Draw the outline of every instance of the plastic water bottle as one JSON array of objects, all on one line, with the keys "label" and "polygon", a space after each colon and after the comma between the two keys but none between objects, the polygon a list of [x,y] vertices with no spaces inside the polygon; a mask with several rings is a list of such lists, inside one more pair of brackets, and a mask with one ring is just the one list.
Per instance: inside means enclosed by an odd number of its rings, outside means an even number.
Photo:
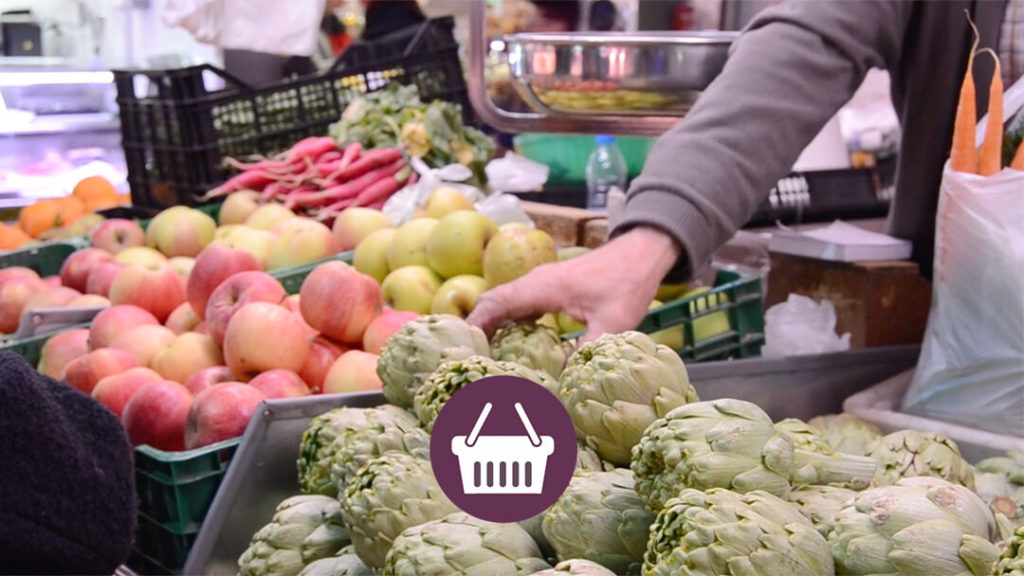
[{"label": "plastic water bottle", "polygon": [[607,135],[598,135],[596,139],[596,147],[589,157],[586,169],[587,191],[587,206],[588,210],[603,211],[607,208],[608,194],[612,187],[617,187],[625,191],[628,174],[626,164],[622,154],[615,142],[614,137]]}]

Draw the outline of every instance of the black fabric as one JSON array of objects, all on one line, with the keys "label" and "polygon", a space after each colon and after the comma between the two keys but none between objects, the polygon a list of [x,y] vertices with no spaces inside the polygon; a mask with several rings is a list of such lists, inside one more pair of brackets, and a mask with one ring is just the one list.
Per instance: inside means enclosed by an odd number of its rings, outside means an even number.
[{"label": "black fabric", "polygon": [[111,574],[127,559],[135,527],[136,507],[132,450],[119,420],[93,398],[41,374],[16,354],[0,351],[0,574]]},{"label": "black fabric", "polygon": [[359,38],[364,41],[371,41],[406,28],[419,25],[426,21],[426,17],[418,8],[414,2],[397,2],[376,0],[370,4],[365,17],[365,26]]}]

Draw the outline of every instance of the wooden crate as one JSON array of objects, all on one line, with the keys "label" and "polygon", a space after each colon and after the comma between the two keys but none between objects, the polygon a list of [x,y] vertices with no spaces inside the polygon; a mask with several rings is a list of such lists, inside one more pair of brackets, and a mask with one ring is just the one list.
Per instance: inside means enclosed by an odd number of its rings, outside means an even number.
[{"label": "wooden crate", "polygon": [[548,233],[553,239],[558,247],[565,247],[582,245],[585,234],[586,224],[593,220],[604,219],[601,215],[583,209],[533,202],[523,201],[522,205],[524,210],[533,220],[538,228]]}]

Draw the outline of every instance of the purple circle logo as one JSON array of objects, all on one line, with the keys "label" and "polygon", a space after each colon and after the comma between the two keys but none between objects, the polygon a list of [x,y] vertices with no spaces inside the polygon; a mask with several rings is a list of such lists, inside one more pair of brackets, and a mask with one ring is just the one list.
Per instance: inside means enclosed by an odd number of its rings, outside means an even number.
[{"label": "purple circle logo", "polygon": [[436,419],[430,441],[431,466],[438,483],[450,500],[463,511],[483,520],[494,522],[516,522],[528,519],[544,511],[558,499],[567,487],[575,469],[577,446],[574,428],[570,416],[558,399],[542,386],[526,379],[512,376],[491,376],[472,382],[453,395],[444,406]]}]

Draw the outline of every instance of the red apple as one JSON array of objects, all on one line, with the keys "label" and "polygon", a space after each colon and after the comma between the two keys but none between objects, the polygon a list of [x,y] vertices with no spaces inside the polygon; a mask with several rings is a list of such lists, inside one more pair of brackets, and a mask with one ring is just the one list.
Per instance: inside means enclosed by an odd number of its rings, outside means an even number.
[{"label": "red apple", "polygon": [[104,378],[98,382],[92,392],[92,396],[115,414],[119,419],[122,415],[125,407],[135,392],[148,384],[162,381],[161,377],[153,370],[143,367],[136,367]]},{"label": "red apple", "polygon": [[110,345],[116,337],[132,327],[149,324],[159,325],[157,319],[149,312],[141,308],[130,305],[115,305],[99,312],[93,319],[90,329],[89,346],[92,351]]},{"label": "red apple", "polygon": [[213,291],[208,301],[204,317],[211,335],[219,345],[223,345],[226,330],[233,315],[240,309],[250,303],[257,302],[265,302],[277,305],[288,295],[279,281],[263,271],[246,271],[237,273],[223,282]]},{"label": "red apple", "polygon": [[41,279],[44,285],[49,288],[58,288],[62,286],[61,277],[58,275],[52,275],[50,276],[46,276]]},{"label": "red apple", "polygon": [[261,271],[261,265],[254,255],[247,251],[223,245],[215,244],[206,247],[197,257],[186,287],[186,297],[188,301],[198,318],[203,319],[206,311],[208,300],[216,288],[224,281],[236,273],[246,271]]},{"label": "red apple", "polygon": [[246,381],[264,371],[280,368],[298,372],[302,367],[308,354],[310,344],[299,317],[278,304],[266,302],[254,302],[241,307],[232,317],[225,335],[223,348],[226,364],[240,380]]},{"label": "red apple", "polygon": [[291,311],[295,313],[301,314],[300,299],[300,294],[294,294],[287,297],[282,303],[283,306],[287,308]]},{"label": "red apple", "polygon": [[78,291],[71,288],[62,287],[56,288],[48,288],[36,293],[25,304],[25,310],[30,310],[44,308],[58,308],[63,307],[81,295]]},{"label": "red apple", "polygon": [[185,279],[167,264],[159,264],[145,267],[139,266],[130,266],[121,270],[117,275],[110,289],[109,299],[113,305],[131,304],[150,311],[160,322],[164,322],[175,308],[185,301]]},{"label": "red apple", "polygon": [[88,279],[91,272],[100,263],[113,261],[112,255],[107,251],[96,248],[88,248],[72,253],[64,262],[60,271],[60,278],[63,285],[81,292],[85,292]]},{"label": "red apple", "polygon": [[120,270],[126,266],[116,262],[115,261],[98,263],[89,274],[86,284],[86,293],[107,297],[109,296],[110,287]]},{"label": "red apple", "polygon": [[187,388],[195,395],[212,386],[235,381],[233,373],[225,366],[212,366],[200,370],[188,378],[183,384]]},{"label": "red apple", "polygon": [[9,280],[16,279],[40,280],[41,279],[38,273],[34,270],[30,268],[21,266],[14,266],[12,267],[0,269],[0,287]]},{"label": "red apple", "polygon": [[10,277],[0,285],[0,333],[11,333],[18,329],[21,317],[26,305],[33,296],[46,288],[41,279],[18,275]]},{"label": "red apple", "polygon": [[66,307],[93,308],[100,308],[109,307],[110,305],[109,299],[95,294],[86,294],[79,296],[67,303]]},{"label": "red apple", "polygon": [[418,313],[407,311],[397,311],[389,308],[384,311],[368,325],[363,335],[363,350],[378,355],[388,340],[406,323],[419,317]]},{"label": "red apple", "polygon": [[185,449],[185,432],[186,422],[194,396],[179,382],[161,381],[147,384],[134,393],[125,407],[121,419],[129,439],[133,445],[148,445],[157,449],[167,451],[181,451]]},{"label": "red apple", "polygon": [[95,227],[90,234],[90,242],[93,247],[102,249],[112,254],[116,254],[129,247],[145,245],[145,232],[137,223],[131,220],[114,218],[106,220]]},{"label": "red apple", "polygon": [[268,399],[277,398],[302,397],[311,395],[309,388],[299,375],[292,371],[280,369],[276,369],[263,372],[249,381],[249,385],[261,391]]},{"label": "red apple", "polygon": [[84,328],[61,332],[48,339],[41,349],[38,367],[38,372],[55,379],[60,378],[67,364],[76,358],[88,353],[88,344],[89,330]]},{"label": "red apple", "polygon": [[361,342],[364,331],[371,321],[381,313],[383,303],[380,287],[374,279],[339,261],[332,261],[320,265],[307,276],[300,289],[300,305],[303,317],[314,328],[328,337],[344,342]]},{"label": "red apple", "polygon": [[244,433],[251,417],[265,397],[262,392],[248,385],[239,383],[224,383],[207,389],[196,394],[188,414],[185,432],[185,449],[193,449],[240,436]]},{"label": "red apple", "polygon": [[164,324],[176,334],[181,334],[192,330],[200,324],[201,320],[195,313],[193,308],[187,301],[177,306]]},{"label": "red apple", "polygon": [[207,322],[203,321],[193,328],[192,331],[197,333],[211,335],[210,332],[209,326]]},{"label": "red apple", "polygon": [[314,395],[321,392],[328,371],[335,361],[347,350],[346,346],[328,339],[320,334],[312,342],[306,360],[301,369],[299,375]]},{"label": "red apple", "polygon": [[197,372],[205,368],[223,365],[224,360],[220,349],[210,336],[193,332],[187,332],[178,336],[172,344],[164,350],[158,353],[151,361],[150,366],[166,379],[181,383]]},{"label": "red apple", "polygon": [[170,329],[158,324],[145,324],[129,328],[115,337],[108,347],[125,351],[134,357],[139,366],[149,366],[154,357],[173,343],[177,337]]},{"label": "red apple", "polygon": [[363,351],[352,350],[345,353],[333,364],[326,377],[323,390],[324,394],[346,393],[382,389],[382,384],[377,374],[377,363],[379,355]]},{"label": "red apple", "polygon": [[132,355],[122,350],[110,348],[94,350],[76,358],[67,364],[61,378],[75,388],[87,394],[91,393],[99,381],[109,376],[117,374],[138,366],[138,364]]}]

